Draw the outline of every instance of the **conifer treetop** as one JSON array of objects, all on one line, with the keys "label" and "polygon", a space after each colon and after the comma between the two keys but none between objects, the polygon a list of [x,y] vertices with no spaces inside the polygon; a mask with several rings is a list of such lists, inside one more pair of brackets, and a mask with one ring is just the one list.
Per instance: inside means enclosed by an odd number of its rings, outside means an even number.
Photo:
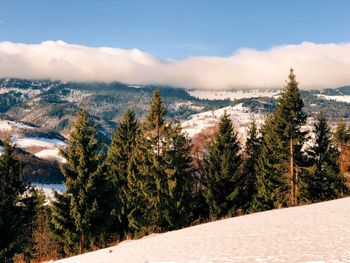
[{"label": "conifer treetop", "polygon": [[155,129],[160,127],[164,125],[165,120],[166,110],[163,103],[161,98],[160,91],[158,90],[154,90],[153,92],[151,104],[149,112],[147,116],[147,122],[148,126],[152,129]]}]

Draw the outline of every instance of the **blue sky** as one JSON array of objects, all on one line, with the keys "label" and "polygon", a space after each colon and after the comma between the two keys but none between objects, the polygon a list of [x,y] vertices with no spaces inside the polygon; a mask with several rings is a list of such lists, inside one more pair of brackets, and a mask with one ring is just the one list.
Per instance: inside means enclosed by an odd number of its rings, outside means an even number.
[{"label": "blue sky", "polygon": [[350,0],[302,0],[284,1],[280,0],[232,1],[179,0],[115,1],[62,0],[58,1],[38,0],[28,1],[2,0],[0,6],[0,41],[9,41],[17,43],[39,43],[46,40],[62,40],[66,42],[94,47],[107,46],[127,49],[136,48],[162,58],[182,59],[191,56],[207,55],[212,56],[229,56],[239,49],[245,47],[263,50],[279,45],[290,44],[298,44],[304,41],[308,41],[316,43],[335,43],[350,42]]}]

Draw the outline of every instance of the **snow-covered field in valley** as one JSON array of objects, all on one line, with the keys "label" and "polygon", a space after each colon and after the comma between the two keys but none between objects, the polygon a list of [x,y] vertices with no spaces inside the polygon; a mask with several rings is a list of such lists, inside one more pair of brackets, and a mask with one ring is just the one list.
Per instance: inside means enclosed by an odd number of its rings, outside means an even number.
[{"label": "snow-covered field in valley", "polygon": [[328,262],[350,262],[350,198],[342,199],[298,207],[275,210],[222,220],[162,234],[148,236],[139,240],[123,242],[116,246],[59,261],[61,263],[110,263],[121,262],[125,263],[140,262],[186,262],[190,263],[201,262]]},{"label": "snow-covered field in valley", "polygon": [[248,98],[268,97],[272,97],[280,93],[280,90],[250,90],[246,89],[248,90],[217,90],[219,91],[211,90],[189,90],[188,93],[192,96],[201,99],[218,100],[229,99],[233,101],[237,99]]},{"label": "snow-covered field in valley", "polygon": [[318,97],[323,98],[327,100],[332,100],[342,102],[350,103],[350,95],[346,95],[332,96],[322,95],[318,95]]},{"label": "snow-covered field in valley", "polygon": [[31,131],[34,133],[39,128],[20,122],[0,119],[0,132],[6,132],[7,136],[11,135],[11,140],[16,146],[25,150],[35,155],[40,158],[44,159],[55,160],[64,164],[66,161],[59,153],[60,149],[64,149],[67,146],[65,141],[60,139],[51,139],[33,135],[31,136],[26,136],[26,131]]},{"label": "snow-covered field in valley", "polygon": [[47,149],[43,150],[34,154],[36,156],[40,158],[45,159],[55,160],[62,163],[66,163],[67,162],[65,158],[60,155],[60,150],[58,149]]},{"label": "snow-covered field in valley", "polygon": [[206,129],[210,128],[214,126],[219,122],[221,117],[224,115],[225,111],[228,113],[238,134],[239,138],[244,141],[246,134],[247,129],[251,121],[254,120],[259,124],[262,124],[264,121],[265,115],[261,113],[254,113],[248,108],[242,106],[242,102],[236,105],[218,109],[219,110],[209,111],[205,112],[196,114],[190,116],[189,120],[182,122],[181,127],[182,125],[183,132],[187,133],[189,137],[194,137],[201,132]]}]

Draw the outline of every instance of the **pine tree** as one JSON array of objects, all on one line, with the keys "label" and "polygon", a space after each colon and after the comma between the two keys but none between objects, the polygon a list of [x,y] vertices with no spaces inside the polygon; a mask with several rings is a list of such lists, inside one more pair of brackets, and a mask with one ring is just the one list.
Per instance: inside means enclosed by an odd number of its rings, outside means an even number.
[{"label": "pine tree", "polygon": [[165,120],[166,110],[163,104],[159,90],[154,90],[152,97],[152,99],[150,109],[148,114],[147,117],[146,128],[147,126],[148,131],[152,131],[155,132],[154,141],[155,139],[156,145],[156,151],[158,156],[160,155],[161,147],[161,133],[164,132],[165,124]]},{"label": "pine tree", "polygon": [[165,108],[160,98],[159,91],[155,91],[153,97],[149,114],[143,129],[143,137],[138,140],[129,170],[128,182],[129,182],[133,203],[135,205],[129,215],[129,223],[131,228],[136,236],[141,236],[148,233],[166,231],[166,230],[178,228],[190,220],[189,209],[191,173],[190,174],[192,160],[190,156],[190,145],[188,140],[181,134],[181,130],[179,126],[174,126],[169,122],[165,120]]},{"label": "pine tree", "polygon": [[79,253],[79,233],[76,229],[74,220],[70,213],[71,209],[70,202],[70,195],[67,191],[60,194],[56,192],[54,194],[54,201],[51,207],[50,218],[49,225],[58,245],[58,252],[60,256],[72,256]]},{"label": "pine tree", "polygon": [[140,126],[135,114],[132,110],[128,110],[125,114],[123,120],[118,123],[117,130],[113,135],[111,145],[108,151],[106,161],[107,167],[111,182],[113,182],[116,197],[114,202],[118,211],[118,231],[122,238],[126,236],[129,232],[128,227],[128,216],[133,207],[130,189],[128,182],[128,169],[136,146],[137,140],[140,135]]},{"label": "pine tree", "polygon": [[309,170],[310,171],[307,177],[305,178],[306,182],[306,192],[305,196],[308,201],[315,202],[334,199],[342,196],[347,190],[344,177],[340,174],[339,159],[339,153],[336,146],[332,142],[330,129],[325,115],[322,112],[318,117],[318,121],[314,126],[315,140],[313,146],[307,151],[310,157],[310,161],[312,165]]},{"label": "pine tree", "polygon": [[164,153],[163,157],[165,161],[165,167],[164,171],[167,176],[168,194],[171,202],[167,208],[169,214],[168,221],[169,225],[168,229],[178,229],[190,223],[192,219],[193,195],[194,185],[193,170],[192,166],[193,162],[191,155],[191,150],[192,146],[189,139],[181,133],[181,129],[180,126],[174,126],[170,138],[167,144],[167,149]]},{"label": "pine tree", "polygon": [[298,88],[298,84],[293,70],[291,68],[287,83],[284,90],[279,98],[275,113],[265,122],[263,133],[263,140],[261,152],[259,160],[259,175],[257,179],[257,188],[258,192],[254,201],[254,210],[264,210],[282,206],[296,205],[298,198],[298,191],[299,180],[303,158],[301,150],[305,140],[305,132],[301,132],[301,126],[305,124],[306,116],[303,110],[303,102]]},{"label": "pine tree", "polygon": [[235,198],[242,159],[240,153],[240,148],[236,133],[234,131],[232,123],[226,112],[220,120],[218,132],[215,135],[213,141],[209,146],[209,154],[207,164],[205,179],[206,190],[207,190],[206,198],[209,208],[211,218],[220,218],[226,216],[231,216],[235,214],[237,207],[234,200]]},{"label": "pine tree", "polygon": [[36,206],[36,199],[28,184],[24,180],[22,174],[22,168],[20,162],[15,157],[15,148],[9,141],[5,141],[3,151],[0,157],[0,262],[13,262],[13,256],[17,253],[26,251],[26,245],[30,242],[29,238],[33,229],[33,220],[35,216]]},{"label": "pine tree", "polygon": [[112,186],[107,180],[105,168],[102,164],[103,153],[101,150],[101,146],[97,138],[97,130],[86,110],[81,110],[78,114],[78,119],[74,126],[73,130],[70,136],[67,152],[62,152],[67,161],[67,165],[62,167],[62,172],[65,177],[65,185],[67,189],[62,198],[58,198],[57,202],[54,206],[53,215],[58,214],[57,218],[67,216],[60,207],[68,206],[69,216],[66,218],[68,222],[62,225],[54,224],[58,229],[69,226],[72,221],[75,227],[64,232],[78,234],[79,236],[79,252],[82,253],[85,249],[93,246],[99,242],[103,242],[103,237],[110,225],[113,218],[112,202],[108,201],[111,195]]},{"label": "pine tree", "polygon": [[256,184],[258,169],[258,160],[260,153],[261,143],[261,139],[258,127],[255,121],[252,121],[250,125],[249,129],[247,133],[247,139],[245,143],[244,151],[243,170],[240,177],[238,181],[238,186],[235,193],[236,193],[235,200],[236,206],[240,208],[245,212],[249,211],[252,206],[253,197],[255,196],[256,192]]}]

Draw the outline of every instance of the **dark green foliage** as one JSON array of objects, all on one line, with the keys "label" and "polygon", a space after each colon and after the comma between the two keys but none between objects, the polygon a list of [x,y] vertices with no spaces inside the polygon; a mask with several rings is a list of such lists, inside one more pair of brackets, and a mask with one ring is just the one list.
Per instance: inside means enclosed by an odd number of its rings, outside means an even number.
[{"label": "dark green foliage", "polygon": [[234,215],[238,207],[235,201],[242,160],[240,152],[240,148],[236,133],[234,132],[232,123],[226,111],[219,124],[219,129],[209,146],[209,154],[207,162],[205,178],[206,194],[206,198],[210,213],[210,217],[215,218],[220,218],[226,216],[230,216]]},{"label": "dark green foliage", "polygon": [[286,202],[284,194],[288,191],[286,170],[287,172],[289,165],[287,161],[288,157],[285,148],[288,146],[279,138],[274,126],[276,125],[272,116],[266,120],[262,130],[262,136],[263,140],[260,154],[258,160],[258,169],[256,185],[257,193],[253,199],[252,211],[261,211],[275,208],[281,203]]},{"label": "dark green foliage", "polygon": [[[62,167],[62,171],[65,177],[66,192],[54,203],[53,216],[56,212],[58,219],[54,225],[57,230],[63,229],[64,232],[73,235],[68,237],[68,241],[73,240],[76,235],[79,235],[79,250],[81,254],[85,248],[90,248],[98,244],[110,226],[115,211],[112,211],[112,202],[108,199],[112,197],[112,186],[107,180],[105,168],[102,163],[103,153],[100,149],[101,145],[97,139],[97,131],[86,111],[82,109],[79,113],[77,122],[76,122],[70,137],[67,151],[62,153],[67,161],[67,165]],[[67,220],[60,225],[59,219]],[[73,223],[73,228],[65,230],[65,226],[72,227]]]},{"label": "dark green foliage", "polygon": [[13,257],[16,253],[23,252],[27,253],[27,245],[30,241],[32,230],[32,223],[35,215],[36,201],[35,194],[24,181],[22,175],[22,170],[20,162],[15,157],[15,147],[11,145],[9,141],[4,142],[4,149],[2,154],[0,157],[0,262],[12,262]]},{"label": "dark green foliage", "polygon": [[193,201],[192,195],[193,189],[193,170],[192,165],[193,161],[190,156],[191,148],[190,140],[183,135],[179,126],[174,127],[169,140],[170,144],[163,155],[165,162],[165,173],[167,177],[168,194],[170,199],[170,204],[167,209],[169,210],[169,217],[168,222],[170,226],[169,229],[178,229],[186,225],[191,222]]},{"label": "dark green foliage", "polygon": [[128,168],[136,146],[137,140],[140,135],[140,126],[135,114],[132,110],[128,110],[125,114],[124,119],[118,123],[116,132],[113,135],[111,144],[107,155],[106,162],[111,183],[113,184],[115,195],[114,203],[118,218],[118,222],[115,223],[116,230],[123,239],[129,232],[128,227],[128,216],[133,206],[131,200],[131,194],[128,182]]},{"label": "dark green foliage", "polygon": [[129,169],[129,175],[128,180],[132,197],[132,203],[134,206],[129,215],[129,223],[134,235],[141,236],[148,233],[164,231],[181,227],[190,221],[191,179],[191,166],[192,160],[190,156],[190,151],[191,147],[189,142],[181,133],[180,127],[172,125],[165,120],[165,109],[160,97],[159,91],[155,91],[153,95],[150,111],[144,126],[143,137],[139,139]]},{"label": "dark green foliage", "polygon": [[345,184],[345,178],[340,174],[339,159],[340,154],[339,153],[336,146],[332,142],[330,129],[325,115],[321,113],[318,118],[318,122],[314,126],[315,139],[314,144],[308,151],[310,162],[313,165],[309,168],[309,172],[305,179],[306,187],[304,197],[308,202],[316,202],[334,199],[343,196],[343,194],[347,192],[347,188]]},{"label": "dark green foliage", "polygon": [[238,186],[236,189],[236,196],[235,198],[236,206],[240,208],[245,212],[249,211],[252,206],[253,197],[255,196],[257,191],[256,187],[256,183],[258,170],[258,159],[260,154],[261,148],[261,137],[259,133],[259,130],[255,121],[252,121],[247,134],[247,139],[245,144],[244,151],[243,170],[238,181]]},{"label": "dark green foliage", "polygon": [[71,256],[77,254],[79,251],[79,234],[75,227],[74,221],[70,213],[70,199],[67,192],[62,193],[64,194],[58,194],[56,191],[55,196],[55,201],[52,205],[51,212],[51,220],[50,225],[53,233],[57,241],[58,245],[58,253],[63,256]]},{"label": "dark green foliage", "polygon": [[257,180],[257,186],[258,192],[254,199],[253,210],[256,211],[271,209],[282,206],[296,205],[297,199],[297,190],[299,174],[303,163],[303,158],[301,150],[304,143],[306,134],[301,131],[301,126],[306,122],[306,116],[302,109],[304,104],[301,98],[296,77],[291,69],[288,81],[279,99],[275,113],[266,121],[263,131],[263,139],[261,153],[258,162],[259,172]]}]

